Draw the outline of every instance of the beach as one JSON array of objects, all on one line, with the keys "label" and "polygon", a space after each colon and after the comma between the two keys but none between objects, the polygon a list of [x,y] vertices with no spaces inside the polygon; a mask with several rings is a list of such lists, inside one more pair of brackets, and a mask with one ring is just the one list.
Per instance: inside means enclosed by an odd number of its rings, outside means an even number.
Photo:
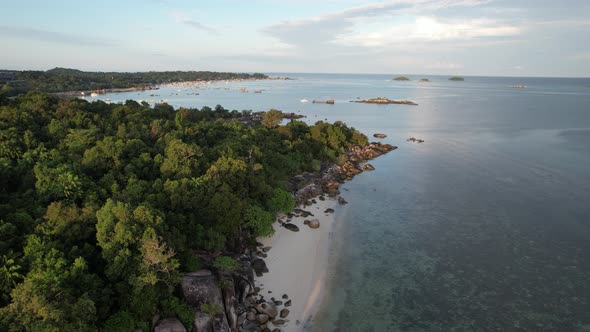
[{"label": "beach", "polygon": [[[330,250],[336,222],[335,213],[323,213],[329,208],[336,210],[342,208],[335,199],[326,198],[325,202],[317,199],[317,203],[301,209],[310,212],[314,215],[307,217],[295,216],[290,221],[299,227],[300,232],[293,232],[281,226],[277,222],[274,226],[276,231],[272,237],[257,239],[266,247],[272,247],[267,253],[268,257],[264,259],[270,271],[261,277],[256,277],[256,285],[261,288],[260,294],[267,299],[273,298],[285,302],[281,295],[286,294],[292,302],[292,306],[286,307],[290,312],[286,319],[286,324],[278,327],[284,332],[293,332],[302,331],[310,325],[324,294],[325,278],[330,255]],[[319,219],[320,227],[316,229],[312,229],[303,223],[307,219]],[[284,221],[287,217],[282,217]]]}]

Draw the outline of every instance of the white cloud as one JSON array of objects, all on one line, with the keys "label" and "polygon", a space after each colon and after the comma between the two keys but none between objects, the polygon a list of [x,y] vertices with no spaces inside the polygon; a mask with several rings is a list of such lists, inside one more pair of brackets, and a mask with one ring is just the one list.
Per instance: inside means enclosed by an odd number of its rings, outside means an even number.
[{"label": "white cloud", "polygon": [[488,3],[492,0],[391,0],[384,2],[354,7],[335,12],[325,13],[315,17],[306,19],[283,21],[262,29],[262,32],[275,38],[285,44],[297,46],[303,49],[312,49],[318,46],[336,40],[339,35],[354,33],[355,26],[371,23],[378,19],[387,18],[397,15],[413,15],[429,13],[442,9],[447,9],[455,7],[470,7]]},{"label": "white cloud", "polygon": [[413,23],[396,25],[372,31],[360,31],[343,34],[336,36],[334,42],[338,44],[352,46],[379,47],[396,44],[401,42],[424,41],[443,41],[466,40],[488,37],[500,37],[513,36],[520,33],[520,29],[517,27],[501,24],[493,20],[487,19],[473,19],[467,20],[446,22],[434,17],[417,17]]}]

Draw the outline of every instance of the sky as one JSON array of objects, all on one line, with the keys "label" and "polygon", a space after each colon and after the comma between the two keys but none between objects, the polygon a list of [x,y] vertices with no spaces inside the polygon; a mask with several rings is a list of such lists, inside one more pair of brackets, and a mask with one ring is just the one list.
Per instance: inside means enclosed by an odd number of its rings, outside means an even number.
[{"label": "sky", "polygon": [[215,0],[106,0],[91,2],[48,0],[0,0],[0,68],[45,70],[57,67],[63,67],[94,71],[134,71],[197,70],[257,72],[429,74],[454,75],[590,77],[590,0],[400,0],[378,1],[336,0]]}]

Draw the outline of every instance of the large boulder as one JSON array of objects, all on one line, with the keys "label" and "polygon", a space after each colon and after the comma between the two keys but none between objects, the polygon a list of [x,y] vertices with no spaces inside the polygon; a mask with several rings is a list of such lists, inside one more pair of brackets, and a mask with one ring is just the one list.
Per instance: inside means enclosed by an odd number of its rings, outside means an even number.
[{"label": "large boulder", "polygon": [[258,305],[257,305],[255,309],[259,313],[268,315],[271,319],[273,319],[278,316],[279,312],[274,304],[262,303]]},{"label": "large boulder", "polygon": [[310,220],[305,220],[304,223],[305,224],[310,227],[310,228],[315,229],[320,227],[320,221],[317,219],[314,219]]},{"label": "large boulder", "polygon": [[154,328],[154,332],[186,332],[186,329],[180,321],[176,318],[168,318],[160,321],[156,327]]},{"label": "large boulder", "polygon": [[195,319],[193,325],[194,329],[194,332],[214,332],[214,319],[208,314],[198,311],[197,311],[195,315]]},{"label": "large boulder", "polygon": [[290,312],[289,309],[288,309],[285,308],[280,311],[280,318],[286,318]]},{"label": "large boulder", "polygon": [[284,223],[283,226],[284,227],[289,230],[293,231],[294,232],[299,232],[299,227],[297,225],[290,223]]},{"label": "large boulder", "polygon": [[261,277],[263,273],[265,273],[269,272],[268,268],[263,260],[259,258],[255,258],[251,263],[252,267],[254,270],[257,276]]},{"label": "large boulder", "polygon": [[200,310],[201,305],[206,304],[220,306],[222,309],[224,305],[221,291],[219,287],[219,282],[212,272],[208,270],[200,270],[195,272],[191,272],[184,275],[181,281],[181,286],[184,297],[187,303]]},{"label": "large boulder", "polygon": [[[182,292],[186,302],[200,311],[201,305],[206,304],[218,307],[224,312],[225,310],[225,306],[221,290],[219,286],[220,283],[212,272],[208,270],[201,270],[189,273],[183,276],[181,283]],[[212,322],[214,331],[231,331],[225,313],[215,315]],[[197,316],[205,322],[204,316],[202,315]],[[196,321],[194,325],[198,325]]]}]

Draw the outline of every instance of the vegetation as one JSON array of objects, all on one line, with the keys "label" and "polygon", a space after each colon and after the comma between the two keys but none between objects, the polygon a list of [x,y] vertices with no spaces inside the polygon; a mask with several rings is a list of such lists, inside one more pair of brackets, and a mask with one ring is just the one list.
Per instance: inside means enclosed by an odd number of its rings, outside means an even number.
[{"label": "vegetation", "polygon": [[464,81],[464,78],[462,77],[452,77],[448,79],[451,81]]},{"label": "vegetation", "polygon": [[173,82],[204,80],[254,79],[262,79],[268,76],[259,73],[253,74],[200,71],[190,71],[184,72],[180,71],[164,72],[137,72],[133,73],[123,72],[86,72],[73,69],[55,68],[47,71],[0,71],[0,95],[12,96],[29,91],[39,91],[52,93],[56,92],[97,90],[121,88],[143,88],[158,84]]},{"label": "vegetation", "polygon": [[[292,210],[295,201],[285,187],[289,177],[302,172],[319,170],[321,164],[341,159],[350,145],[367,143],[366,136],[340,122],[332,124],[319,122],[312,126],[296,120],[279,127],[247,126],[238,121],[250,116],[248,112],[229,111],[222,108],[177,109],[162,103],[153,107],[132,101],[120,104],[61,99],[36,91],[10,99],[0,99],[0,330],[17,331],[128,331],[137,326],[149,331],[149,322],[156,313],[179,317],[182,321],[191,320],[191,309],[174,294],[182,273],[202,266],[192,253],[197,251],[234,252],[257,236],[267,236],[273,233],[272,223],[277,212]],[[213,263],[218,269],[230,271],[236,267],[232,258],[221,256]]]},{"label": "vegetation", "polygon": [[410,79],[408,77],[400,76],[401,77],[397,77],[392,80],[399,81],[409,81]]},{"label": "vegetation", "polygon": [[267,112],[264,115],[262,119],[262,125],[266,127],[267,128],[273,128],[277,127],[280,123],[283,117],[283,113],[282,112],[275,109],[272,109]]}]

